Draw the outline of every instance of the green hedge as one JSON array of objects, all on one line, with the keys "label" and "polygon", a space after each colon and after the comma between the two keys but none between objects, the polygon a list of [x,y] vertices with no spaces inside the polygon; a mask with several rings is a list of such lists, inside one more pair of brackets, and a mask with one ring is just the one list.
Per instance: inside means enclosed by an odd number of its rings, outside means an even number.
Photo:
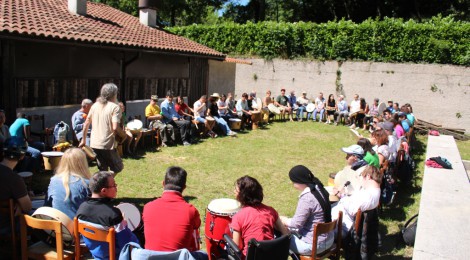
[{"label": "green hedge", "polygon": [[456,21],[450,17],[436,17],[428,21],[420,23],[412,20],[405,21],[401,19],[367,20],[359,24],[344,20],[320,24],[300,22],[296,23],[279,23],[271,22],[239,24],[231,23],[224,23],[217,25],[195,25],[169,28],[168,30],[176,34],[186,37],[224,53],[239,55],[254,55],[269,59],[274,58],[293,58],[306,57],[324,60],[366,60],[370,61],[432,63],[453,64],[470,66],[470,23],[466,22]]}]

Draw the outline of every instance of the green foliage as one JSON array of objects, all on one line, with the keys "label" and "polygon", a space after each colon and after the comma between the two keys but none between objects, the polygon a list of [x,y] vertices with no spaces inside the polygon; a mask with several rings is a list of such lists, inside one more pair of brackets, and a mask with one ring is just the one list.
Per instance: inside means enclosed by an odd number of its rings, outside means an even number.
[{"label": "green foliage", "polygon": [[269,59],[274,58],[286,58],[307,57],[332,60],[343,60],[347,59],[392,62],[418,62],[452,64],[470,66],[470,22],[455,21],[452,17],[442,17],[438,16],[421,23],[411,20],[405,21],[401,19],[387,18],[383,20],[368,19],[360,23],[343,20],[318,24],[301,22],[295,23],[280,23],[270,22],[238,24],[228,22],[216,25],[196,25],[168,28],[172,32],[178,34],[225,53],[241,55],[254,55]]}]

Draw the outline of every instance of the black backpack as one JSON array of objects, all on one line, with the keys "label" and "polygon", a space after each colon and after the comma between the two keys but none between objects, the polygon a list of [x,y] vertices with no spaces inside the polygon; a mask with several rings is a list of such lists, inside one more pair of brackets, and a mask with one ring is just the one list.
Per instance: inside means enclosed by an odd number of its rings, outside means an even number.
[{"label": "black backpack", "polygon": [[406,245],[411,246],[413,246],[414,245],[417,227],[417,220],[418,214],[417,214],[413,216],[405,223],[405,225],[401,231],[402,238]]}]

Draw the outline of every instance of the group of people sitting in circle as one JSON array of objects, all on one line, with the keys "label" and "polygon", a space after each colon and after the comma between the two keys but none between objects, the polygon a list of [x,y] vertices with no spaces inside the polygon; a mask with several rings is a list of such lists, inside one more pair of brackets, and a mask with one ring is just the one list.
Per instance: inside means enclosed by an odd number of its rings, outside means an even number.
[{"label": "group of people sitting in circle", "polygon": [[[404,133],[412,127],[415,121],[410,105],[403,106],[398,110],[398,103],[384,110],[383,115],[373,114],[371,127],[373,131],[370,138],[361,137],[356,144],[341,149],[346,155],[346,166],[334,176],[334,188],[327,188],[307,167],[300,165],[294,166],[289,172],[288,177],[300,194],[296,211],[293,217],[281,216],[273,208],[263,204],[263,187],[254,177],[244,176],[235,180],[235,198],[241,205],[241,209],[234,215],[230,224],[233,240],[243,251],[245,256],[249,239],[266,240],[274,239],[274,229],[285,235],[295,231],[298,236],[292,236],[290,249],[296,254],[309,255],[312,249],[313,224],[320,222],[330,222],[343,213],[343,233],[347,234],[353,226],[355,215],[359,209],[363,212],[377,208],[383,194],[384,182],[393,182],[393,176],[386,176],[386,170],[393,167],[400,150],[408,151],[409,141]],[[121,108],[117,104],[117,86],[105,83],[97,103],[84,102],[79,114],[73,116],[74,129],[82,121],[80,147],[88,142],[97,154],[99,172],[90,174],[87,157],[82,149],[70,148],[65,151],[48,188],[45,204],[61,211],[70,218],[78,217],[79,221],[93,224],[105,228],[114,227],[116,232],[116,253],[119,254],[126,243],[140,241],[129,229],[123,214],[114,204],[118,188],[114,176],[123,169],[122,161],[117,159],[114,146],[108,144],[108,133],[127,135],[124,129],[119,129]],[[166,252],[186,248],[195,259],[207,259],[207,252],[199,250],[193,238],[194,230],[200,229],[201,219],[197,209],[185,201],[182,194],[185,189],[188,173],[180,167],[172,166],[167,169],[163,182],[163,195],[144,206],[143,214],[145,249]],[[190,141],[189,126],[193,120],[204,124],[204,115],[218,116],[210,110],[217,111],[220,119],[231,112],[242,118],[251,112],[244,107],[249,99],[247,94],[243,94],[232,110],[226,99],[220,98],[226,105],[219,106],[217,95],[211,95],[211,105],[206,105],[205,95],[194,106],[193,113],[179,114],[184,104],[181,98],[176,100],[181,109],[176,109],[173,103],[173,96],[170,91],[160,108],[156,106],[157,98],[153,96],[145,112],[148,119],[155,128],[159,126],[179,128],[183,143]],[[28,150],[23,140],[9,137],[4,140],[0,168],[0,199],[13,198],[17,204],[17,213],[31,213],[32,205],[24,181],[13,171],[19,162],[23,160]],[[107,244],[87,239],[83,239],[93,256],[98,259],[109,258]],[[318,240],[317,252],[320,253],[330,247],[336,234],[332,233],[323,236]],[[353,127],[360,124],[361,118],[353,115],[355,104],[351,104],[349,120]],[[269,90],[262,106],[255,106],[262,110],[267,102],[271,99]],[[289,103],[283,110],[289,113],[292,107]],[[334,106],[336,110],[344,99],[339,95],[340,102]],[[219,112],[221,107],[227,109],[225,114]],[[282,95],[277,103],[282,107]],[[7,225],[2,221],[1,232]],[[202,112],[205,105],[209,112]],[[378,101],[374,101],[373,112]],[[252,102],[257,95],[251,95]],[[357,94],[353,102],[358,100]]]},{"label": "group of people sitting in circle", "polygon": [[[292,236],[290,248],[295,254],[310,255],[312,248],[313,224],[320,222],[329,222],[337,217],[340,210],[346,216],[343,222],[343,229],[346,233],[351,227],[357,210],[368,210],[378,207],[381,177],[377,167],[368,164],[357,177],[356,190],[338,191],[345,194],[337,204],[330,204],[330,194],[319,179],[305,166],[297,165],[290,170],[287,176],[300,194],[296,211],[293,217],[280,216],[275,209],[263,203],[264,194],[262,185],[255,178],[248,176],[239,177],[235,182],[235,199],[240,203],[241,207],[231,220],[230,228],[233,239],[246,256],[249,239],[254,238],[259,241],[273,239],[276,230],[281,234],[288,234],[295,230],[297,236]],[[119,255],[124,245],[130,242],[139,243],[137,236],[131,232],[123,214],[113,201],[117,196],[118,186],[112,172],[99,171],[91,175],[85,153],[80,148],[70,148],[65,151],[62,159],[49,184],[45,205],[61,211],[71,219],[76,218],[81,222],[105,229],[114,228],[116,233],[116,254]],[[171,252],[186,248],[194,259],[208,259],[208,253],[199,249],[194,238],[194,231],[201,227],[201,218],[198,210],[183,199],[183,192],[186,188],[188,173],[180,167],[172,166],[167,169],[162,184],[164,190],[162,196],[146,204],[142,214],[145,242],[144,247],[150,251]],[[8,187],[14,194],[2,194],[14,197],[18,203],[18,213],[30,214],[31,205],[24,183],[12,170],[17,162],[23,159],[26,150],[9,140],[3,150],[3,158],[0,164],[1,175],[9,174],[7,183],[0,183],[2,188]],[[109,259],[108,244],[83,237],[84,241],[95,259]],[[331,246],[335,236],[333,232],[319,238],[317,252],[322,252]],[[354,147],[342,148],[349,156],[349,152],[360,153],[359,149],[353,151]],[[9,192],[2,189],[2,193]]]}]

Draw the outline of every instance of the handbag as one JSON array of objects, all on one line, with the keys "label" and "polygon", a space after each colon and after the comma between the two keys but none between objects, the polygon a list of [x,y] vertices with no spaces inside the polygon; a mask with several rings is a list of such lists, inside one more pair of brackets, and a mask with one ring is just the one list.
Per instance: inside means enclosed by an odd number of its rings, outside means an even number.
[{"label": "handbag", "polygon": [[413,216],[405,223],[405,225],[401,231],[403,240],[407,246],[413,246],[415,241],[417,225],[417,220],[418,214],[417,214]]}]

